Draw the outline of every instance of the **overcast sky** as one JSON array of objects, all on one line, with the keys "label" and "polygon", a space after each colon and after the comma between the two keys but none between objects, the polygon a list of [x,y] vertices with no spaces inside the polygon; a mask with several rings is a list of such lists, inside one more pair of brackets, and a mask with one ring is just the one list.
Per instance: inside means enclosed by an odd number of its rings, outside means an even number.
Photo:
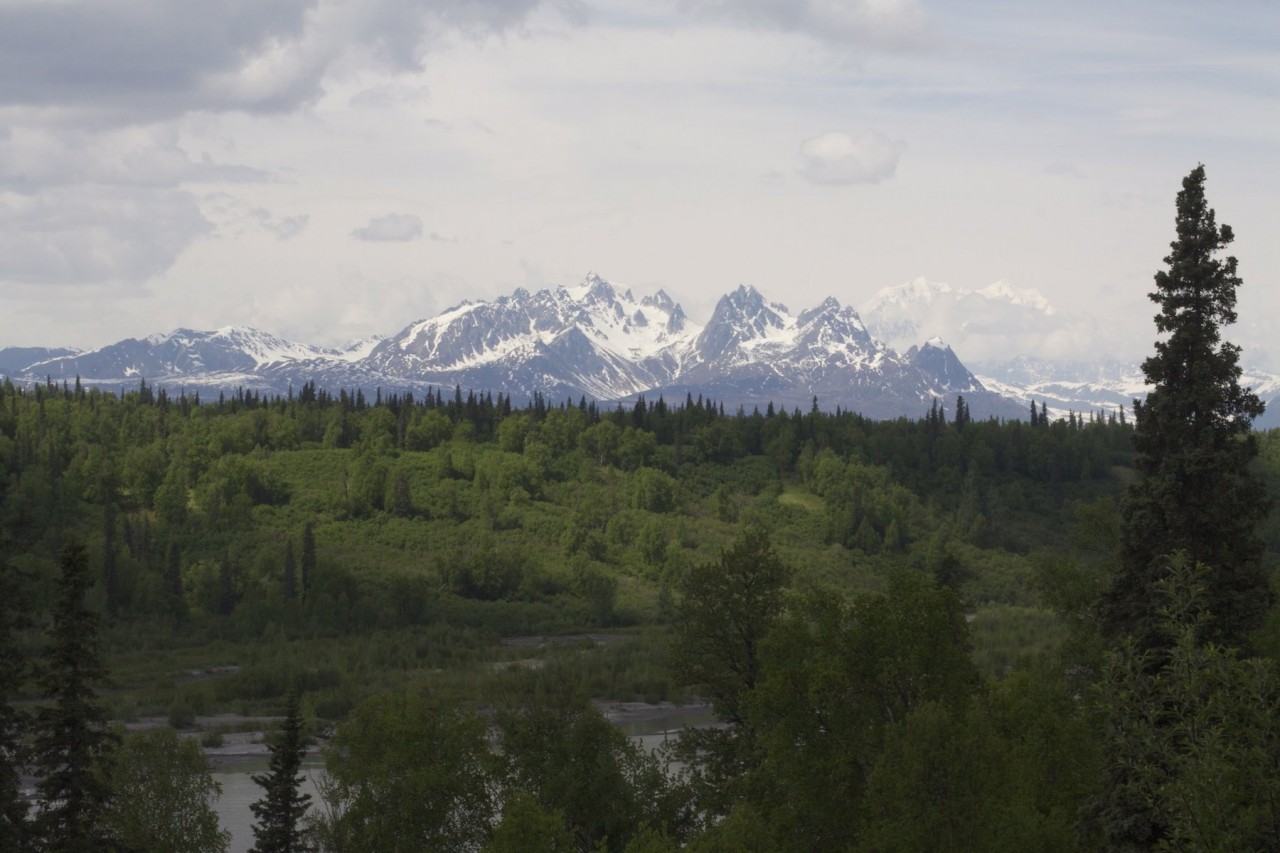
[{"label": "overcast sky", "polygon": [[1280,311],[1280,13],[1275,0],[1070,0],[386,0],[0,0],[0,344],[89,346],[173,329],[249,325],[304,342],[329,345],[400,328],[462,300],[577,282],[590,270],[643,292],[664,288],[702,322],[718,296],[744,282],[798,311],[829,295],[858,307],[876,290],[921,276],[971,290],[999,281],[1038,290],[1064,312],[1091,314],[1149,349],[1153,306],[1144,298],[1173,236],[1174,197],[1186,172],[1204,162],[1210,203],[1234,230],[1242,277],[1240,339],[1258,361]]}]

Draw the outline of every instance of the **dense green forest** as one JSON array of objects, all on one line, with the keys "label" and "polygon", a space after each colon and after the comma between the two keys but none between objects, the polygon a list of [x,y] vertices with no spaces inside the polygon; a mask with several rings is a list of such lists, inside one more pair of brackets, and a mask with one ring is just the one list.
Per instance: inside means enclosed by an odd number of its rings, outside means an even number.
[{"label": "dense green forest", "polygon": [[[165,732],[122,737],[104,725],[158,715],[188,731],[198,714],[288,712],[265,788],[259,849],[563,851],[1273,849],[1280,845],[1280,699],[1275,668],[1280,632],[1272,591],[1280,531],[1269,497],[1280,493],[1280,434],[1247,432],[1256,405],[1234,387],[1234,354],[1187,394],[1185,377],[1163,378],[1134,418],[1110,411],[1008,422],[969,420],[963,402],[886,423],[842,411],[727,411],[713,400],[652,400],[604,410],[585,400],[528,403],[456,388],[416,398],[303,389],[280,399],[242,392],[212,400],[140,386],[120,396],[68,384],[0,388],[0,526],[4,568],[0,613],[0,795],[17,790],[19,769],[46,773],[38,809],[1,802],[5,849],[74,850],[73,836],[136,850],[223,849],[215,825],[185,840],[149,835],[164,821],[138,821],[136,781],[155,773],[192,783],[164,807],[195,815],[208,798],[207,767],[192,742]],[[717,724],[691,729],[657,756],[636,747],[589,700],[708,702]],[[293,783],[301,747],[322,737],[328,779],[306,818]],[[57,741],[74,724],[89,726],[90,756],[70,755]],[[82,825],[67,817],[77,762],[86,765]],[[1178,415],[1179,395],[1222,417]],[[1179,330],[1172,325],[1158,356],[1176,360]]]},{"label": "dense green forest", "polygon": [[[937,831],[917,815],[884,810],[929,807],[963,833],[1029,832],[1028,843],[1070,845],[1079,808],[1098,781],[1098,733],[1083,693],[1102,665],[1102,644],[1082,613],[1113,567],[1119,531],[1118,499],[1133,476],[1132,426],[1117,412],[1038,423],[949,420],[937,409],[914,421],[875,422],[841,411],[724,413],[710,401],[646,402],[604,412],[582,401],[513,408],[507,400],[458,392],[419,400],[315,392],[267,401],[246,393],[209,403],[143,386],[121,397],[62,385],[0,391],[0,461],[6,472],[3,512],[6,561],[29,619],[15,635],[18,648],[35,660],[54,602],[60,546],[82,541],[94,574],[88,605],[101,616],[112,685],[101,697],[112,720],[164,714],[178,727],[215,711],[275,712],[294,685],[313,728],[369,739],[384,725],[370,715],[431,716],[424,728],[472,725],[470,749],[483,742],[482,710],[513,707],[508,715],[590,715],[585,699],[714,700],[731,728],[702,730],[702,739],[756,726],[781,742],[751,745],[760,761],[776,761],[769,790],[748,791],[746,766],[691,762],[683,793],[650,794],[633,826],[573,828],[618,850],[645,827],[674,840],[736,832],[767,839],[744,804],[767,803],[770,829],[843,850],[865,822],[888,834]],[[782,566],[766,584],[774,599],[753,625],[759,645],[748,663],[670,641],[691,618],[730,610],[763,553]],[[902,769],[932,738],[951,764],[934,772],[982,774],[948,780],[963,805]],[[1263,434],[1258,465],[1269,483],[1280,483],[1280,435]],[[560,794],[521,806],[577,820]],[[1017,826],[996,828],[982,815],[997,801]],[[1260,648],[1276,646],[1275,628],[1256,637]],[[530,636],[570,638],[560,644],[519,642]],[[25,702],[39,694],[31,681],[16,693]],[[856,821],[846,819],[857,802],[869,810]],[[1278,531],[1269,522],[1266,539],[1273,554]],[[812,738],[812,755],[790,749]],[[731,838],[710,849],[743,849]]]}]

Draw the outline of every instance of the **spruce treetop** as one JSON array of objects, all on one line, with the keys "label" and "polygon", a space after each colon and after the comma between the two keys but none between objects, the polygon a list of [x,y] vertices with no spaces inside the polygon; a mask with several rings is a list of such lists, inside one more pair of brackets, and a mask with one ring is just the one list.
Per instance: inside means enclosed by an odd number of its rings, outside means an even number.
[{"label": "spruce treetop", "polygon": [[1232,645],[1245,645],[1245,635],[1260,623],[1271,597],[1260,563],[1262,546],[1255,529],[1267,510],[1264,486],[1250,468],[1258,447],[1250,432],[1252,420],[1263,412],[1263,405],[1255,393],[1240,386],[1239,347],[1222,339],[1221,328],[1236,321],[1236,289],[1241,285],[1236,258],[1219,255],[1234,239],[1230,226],[1219,226],[1204,194],[1205,168],[1199,165],[1185,178],[1177,198],[1176,234],[1164,270],[1157,272],[1151,299],[1161,308],[1154,321],[1162,337],[1142,367],[1152,389],[1144,403],[1135,402],[1135,465],[1141,478],[1128,492],[1123,509],[1122,564],[1106,602],[1106,622],[1112,634],[1132,634],[1145,644],[1159,644],[1158,617],[1152,586],[1167,572],[1169,555],[1180,550],[1215,570],[1210,582],[1209,605],[1213,616],[1206,637]]}]

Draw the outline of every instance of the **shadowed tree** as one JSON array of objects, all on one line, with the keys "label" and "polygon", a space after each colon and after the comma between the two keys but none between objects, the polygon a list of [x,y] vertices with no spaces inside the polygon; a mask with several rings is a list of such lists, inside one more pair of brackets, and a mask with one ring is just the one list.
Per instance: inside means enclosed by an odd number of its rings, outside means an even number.
[{"label": "shadowed tree", "polygon": [[264,789],[263,797],[250,806],[256,822],[253,827],[255,844],[250,853],[301,853],[312,849],[305,841],[303,818],[311,802],[310,795],[298,793],[303,778],[300,773],[301,765],[308,743],[303,727],[297,691],[292,688],[287,697],[284,724],[270,745],[271,758],[268,773],[253,775],[253,781]]},{"label": "shadowed tree", "polygon": [[1268,510],[1264,486],[1251,467],[1258,451],[1250,423],[1264,411],[1258,396],[1240,386],[1239,347],[1222,340],[1221,328],[1236,322],[1236,292],[1241,283],[1235,258],[1217,255],[1234,240],[1230,226],[1218,226],[1204,196],[1205,169],[1200,165],[1185,178],[1177,200],[1176,236],[1150,297],[1161,308],[1155,319],[1161,338],[1142,368],[1152,390],[1143,404],[1135,403],[1135,463],[1140,479],[1130,488],[1123,505],[1122,564],[1106,599],[1103,617],[1111,635],[1132,634],[1141,647],[1164,642],[1154,585],[1166,572],[1168,554],[1183,550],[1191,560],[1214,567],[1207,581],[1207,606],[1213,618],[1202,625],[1207,639],[1231,646],[1246,646],[1248,633],[1260,623],[1273,598],[1260,563],[1262,545],[1255,529]]},{"label": "shadowed tree", "polygon": [[314,581],[317,560],[316,553],[316,546],[312,522],[308,522],[304,527],[303,532],[300,565],[300,584],[302,597],[305,597]]},{"label": "shadowed tree", "polygon": [[109,849],[103,819],[109,789],[103,769],[115,739],[107,728],[107,717],[95,694],[107,684],[107,670],[99,647],[99,617],[85,606],[85,594],[90,585],[88,558],[84,547],[76,542],[64,546],[60,555],[61,570],[50,630],[50,645],[39,682],[49,703],[36,711],[35,761],[40,808],[35,821],[45,851],[85,852]]},{"label": "shadowed tree", "polygon": [[782,611],[784,590],[791,572],[779,559],[764,531],[750,528],[738,542],[722,552],[718,560],[692,567],[678,582],[679,600],[675,636],[672,646],[671,668],[676,677],[704,692],[724,727],[685,730],[675,750],[693,769],[693,784],[702,809],[713,814],[724,814],[732,805],[735,790],[755,760],[757,734],[749,717],[747,704],[762,675],[762,643]]},{"label": "shadowed tree", "polygon": [[30,828],[27,822],[27,805],[21,794],[21,770],[27,761],[24,737],[27,726],[27,717],[12,704],[23,682],[26,664],[16,644],[22,611],[19,602],[15,570],[0,561],[0,850],[29,850]]},{"label": "shadowed tree", "polygon": [[112,835],[125,849],[139,853],[225,853],[230,844],[230,833],[221,828],[212,803],[222,792],[210,773],[209,763],[196,741],[179,737],[171,728],[129,735],[118,750],[111,775],[112,790],[106,817]]}]

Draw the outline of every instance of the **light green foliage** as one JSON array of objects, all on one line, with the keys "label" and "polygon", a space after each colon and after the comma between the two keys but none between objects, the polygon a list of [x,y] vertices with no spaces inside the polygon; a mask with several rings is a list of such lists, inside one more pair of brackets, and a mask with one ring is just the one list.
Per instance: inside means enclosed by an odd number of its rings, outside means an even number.
[{"label": "light green foliage", "polygon": [[453,430],[453,425],[447,416],[437,410],[432,409],[424,412],[416,413],[406,432],[405,440],[407,449],[414,451],[426,451],[438,447],[449,439]]},{"label": "light green foliage", "polygon": [[631,478],[631,506],[636,509],[646,510],[655,513],[664,513],[673,511],[676,507],[676,498],[678,490],[678,483],[673,477],[652,468],[640,467]]},{"label": "light green foliage", "polygon": [[533,461],[518,453],[501,451],[491,452],[480,455],[475,464],[475,487],[499,502],[506,503],[517,489],[523,491],[526,496],[538,497],[542,490],[541,471]]},{"label": "light green foliage", "polygon": [[325,749],[326,780],[321,785],[322,811],[312,824],[312,835],[323,851],[378,851],[412,853],[425,850],[478,851],[487,835],[496,810],[491,759],[482,718],[418,690],[377,695],[360,704],[339,728]]},{"label": "light green foliage", "polygon": [[531,423],[529,417],[523,414],[515,414],[502,420],[499,424],[496,433],[496,441],[500,450],[510,453],[520,453],[524,451],[526,439],[531,429]]},{"label": "light green foliage", "polygon": [[230,843],[230,833],[220,828],[212,803],[220,794],[219,785],[212,779],[208,762],[196,741],[179,737],[171,728],[130,735],[124,739],[115,757],[110,776],[111,797],[107,805],[105,823],[112,838],[136,853],[225,853]]}]

